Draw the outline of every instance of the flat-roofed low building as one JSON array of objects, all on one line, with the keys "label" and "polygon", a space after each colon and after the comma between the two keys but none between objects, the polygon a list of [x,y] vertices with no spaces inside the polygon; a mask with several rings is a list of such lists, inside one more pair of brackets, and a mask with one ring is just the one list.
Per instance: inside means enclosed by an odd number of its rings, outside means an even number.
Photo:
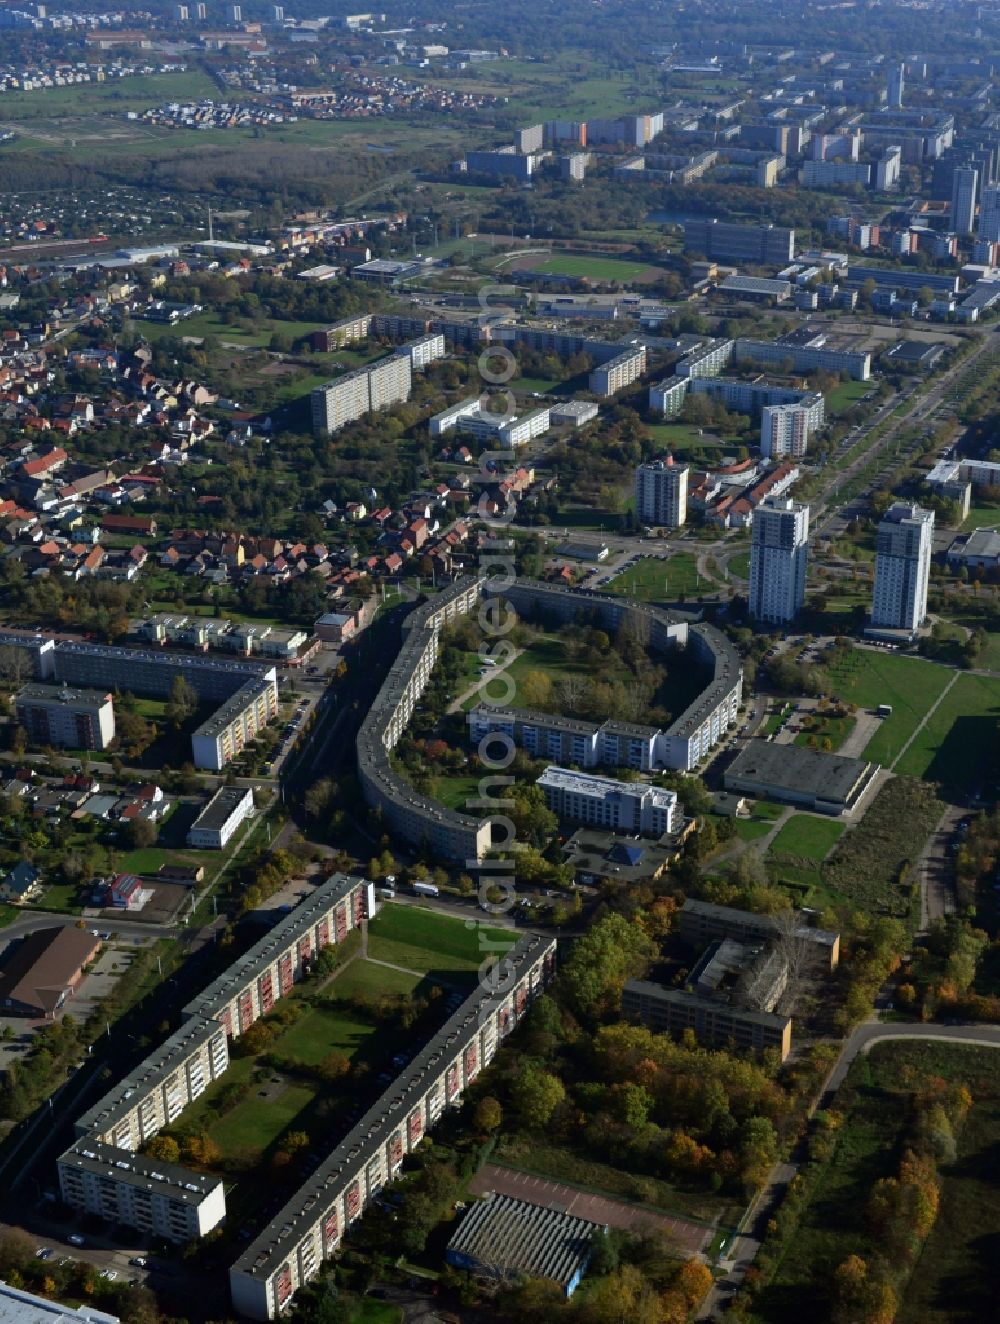
[{"label": "flat-roofed low building", "polygon": [[948,549],[947,559],[951,566],[965,566],[971,571],[987,571],[994,572],[1000,568],[1000,534],[995,530],[983,528],[975,530],[970,534],[957,538]]},{"label": "flat-roofed low building", "polygon": [[731,297],[755,301],[780,303],[785,302],[791,297],[793,287],[790,281],[775,279],[768,279],[743,275],[731,274],[718,287],[720,292]]},{"label": "flat-roofed low building", "polygon": [[0,1280],[0,1324],[120,1324],[119,1317],[84,1305],[73,1307],[15,1288]]},{"label": "flat-roofed low building", "polygon": [[575,428],[580,427],[598,417],[599,407],[595,402],[587,401],[569,400],[550,407],[549,413],[552,426],[570,425]]},{"label": "flat-roofed low building", "polygon": [[192,824],[187,834],[187,844],[194,849],[223,849],[240,825],[253,814],[254,807],[253,792],[249,787],[220,787]]},{"label": "flat-roofed low building", "polygon": [[457,1268],[495,1278],[498,1272],[506,1281],[522,1277],[547,1279],[556,1283],[567,1298],[572,1295],[582,1278],[590,1259],[595,1235],[604,1229],[599,1224],[553,1209],[529,1203],[510,1196],[493,1193],[469,1207],[448,1244],[445,1256],[447,1263]]},{"label": "flat-roofed low building", "polygon": [[[679,936],[692,947],[699,948],[714,940],[729,937],[742,941],[773,941],[782,930],[783,922],[772,916],[720,905],[687,897],[679,913],[677,928]],[[811,927],[804,920],[793,929],[795,939],[808,944],[823,954],[822,961],[833,971],[839,963],[839,932]]]},{"label": "flat-roofed low building", "polygon": [[784,1015],[757,1011],[642,980],[630,980],[623,986],[622,1013],[630,1019],[638,1020],[655,1032],[666,1032],[677,1038],[687,1030],[692,1030],[699,1043],[714,1047],[725,1047],[731,1043],[739,1049],[761,1052],[766,1049],[776,1049],[784,1061],[791,1049],[791,1018]]},{"label": "flat-roofed low building", "polygon": [[762,739],[752,739],[740,751],[724,775],[724,788],[761,798],[774,799],[830,815],[839,815],[853,811],[871,785],[879,770],[879,764],[788,744],[777,745]]}]

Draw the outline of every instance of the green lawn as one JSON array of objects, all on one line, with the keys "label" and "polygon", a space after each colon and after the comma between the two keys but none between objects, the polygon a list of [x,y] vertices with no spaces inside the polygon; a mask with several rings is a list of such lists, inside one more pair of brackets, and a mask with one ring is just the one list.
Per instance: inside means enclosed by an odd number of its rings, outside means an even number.
[{"label": "green lawn", "polygon": [[854,718],[848,715],[843,717],[827,716],[816,714],[815,723],[807,730],[801,731],[795,735],[794,744],[801,746],[823,748],[823,741],[830,740],[830,752],[836,752],[855,728],[856,722]]},{"label": "green lawn", "polygon": [[[377,1030],[372,1023],[353,1016],[342,1007],[317,1006],[306,1012],[276,1040],[272,1050],[276,1056],[298,1059],[311,1065],[319,1064],[330,1052],[337,1051],[351,1058]],[[339,998],[344,994],[336,979],[330,987],[331,993]]]},{"label": "green lawn", "polygon": [[692,596],[712,590],[715,586],[713,581],[698,575],[696,555],[686,552],[674,553],[667,561],[654,558],[644,558],[611,580],[607,586],[608,591],[618,593],[644,601],[670,601],[678,599],[681,595]]},{"label": "green lawn", "polygon": [[729,558],[728,563],[728,567],[730,574],[749,581],[750,569],[750,551],[739,553]]},{"label": "green lawn", "polygon": [[763,732],[764,736],[776,734],[783,726],[794,710],[795,704],[785,703],[777,711],[771,712],[764,723]]},{"label": "green lawn", "polygon": [[539,671],[547,674],[554,683],[571,676],[590,680],[592,671],[583,660],[572,658],[562,640],[557,635],[540,635],[504,670],[517,689],[521,688],[525,679],[530,673]]},{"label": "green lawn", "polygon": [[773,828],[773,822],[765,820],[755,819],[736,818],[734,822],[736,835],[742,842],[749,844],[754,842],[767,835]]},{"label": "green lawn", "polygon": [[404,1313],[402,1307],[386,1302],[375,1300],[366,1296],[361,1303],[360,1312],[357,1317],[357,1324],[400,1324],[404,1317]]},{"label": "green lawn", "polygon": [[350,962],[337,976],[335,982],[326,990],[339,999],[348,999],[358,995],[411,994],[424,981],[424,976],[390,968],[367,960],[358,959]]},{"label": "green lawn", "polygon": [[777,854],[784,854],[818,861],[822,861],[836,843],[844,831],[844,824],[835,821],[804,814],[794,814],[784,823],[771,844],[771,851]]},{"label": "green lawn", "polygon": [[14,921],[20,914],[19,910],[15,907],[4,903],[0,903],[0,928],[4,927]]},{"label": "green lawn", "polygon": [[213,1124],[209,1133],[222,1150],[224,1155],[250,1151],[263,1152],[297,1121],[314,1100],[315,1092],[310,1086],[289,1083],[268,1098],[264,1107],[256,1095],[251,1096]]},{"label": "green lawn", "polygon": [[[268,318],[254,324],[252,329],[239,325],[230,325],[215,313],[206,311],[177,322],[173,325],[137,319],[136,325],[141,327],[144,336],[151,341],[169,337],[215,337],[224,342],[233,343],[250,348],[267,347],[275,331],[295,339],[309,334],[322,324],[314,322],[286,321]],[[318,380],[326,381],[336,373],[332,371],[321,371],[316,374]]]},{"label": "green lawn", "polygon": [[[617,281],[625,283],[630,281],[647,279],[657,269],[647,264],[607,257],[596,257],[563,253],[554,253],[541,263],[531,266],[532,270],[544,275],[564,276],[597,281]],[[518,261],[516,257],[505,265],[508,270],[518,268]]]},{"label": "green lawn", "polygon": [[845,662],[828,667],[823,673],[826,687],[838,697],[870,710],[885,702],[893,707],[892,715],[883,720],[864,751],[866,758],[890,766],[923,717],[942,692],[950,677],[946,669],[926,661],[868,649],[853,649]]},{"label": "green lawn", "polygon": [[1000,678],[961,674],[897,765],[896,771],[940,782],[950,789],[974,789],[995,770],[998,750],[998,721],[1000,717]]},{"label": "green lawn", "polygon": [[[470,800],[479,798],[480,776],[470,776],[450,775],[435,778],[432,795],[434,799],[438,800],[449,808],[464,812]],[[480,811],[468,810],[475,813]]]},{"label": "green lawn", "polygon": [[391,903],[381,907],[377,916],[369,925],[369,956],[417,972],[444,978],[475,972],[492,951],[509,949],[518,939],[513,930],[497,929],[474,923],[469,927],[465,921],[443,916],[428,910]]},{"label": "green lawn", "polygon": [[1000,506],[994,505],[981,506],[977,505],[971,505],[969,514],[960,526],[963,532],[969,532],[982,527],[991,528],[1000,526]]},{"label": "green lawn", "polygon": [[826,396],[826,411],[828,416],[836,416],[846,412],[873,389],[871,382],[852,381],[842,382],[831,390]]}]

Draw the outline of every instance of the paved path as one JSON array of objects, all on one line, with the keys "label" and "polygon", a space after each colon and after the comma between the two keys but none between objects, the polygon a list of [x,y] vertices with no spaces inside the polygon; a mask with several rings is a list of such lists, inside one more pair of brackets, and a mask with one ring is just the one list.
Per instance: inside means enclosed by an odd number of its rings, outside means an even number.
[{"label": "paved path", "polygon": [[[847,1040],[837,1061],[831,1071],[817,1102],[816,1108],[828,1107],[845,1079],[852,1064],[859,1055],[866,1055],[876,1043],[911,1039],[981,1047],[1000,1048],[1000,1026],[955,1026],[869,1022],[858,1027]],[[706,1297],[696,1317],[700,1321],[722,1319],[725,1303],[738,1287],[754,1260],[764,1237],[769,1219],[782,1198],[789,1183],[798,1172],[799,1162],[779,1162],[772,1170],[766,1184],[749,1208],[743,1222],[744,1230],[734,1241],[727,1254],[728,1276],[717,1283]]]},{"label": "paved path", "polygon": [[920,931],[924,933],[931,921],[953,913],[957,907],[955,879],[955,862],[952,850],[952,842],[958,822],[965,811],[959,806],[949,805],[945,809],[935,829],[924,844],[917,867],[920,884]]},{"label": "paved path", "polygon": [[483,689],[493,678],[503,674],[508,668],[524,650],[516,649],[510,657],[490,668],[478,679],[452,701],[447,710],[448,714],[461,712],[465,703],[470,697]]},{"label": "paved path", "polygon": [[661,1228],[667,1231],[681,1249],[690,1254],[698,1254],[712,1234],[711,1227],[583,1190],[543,1177],[539,1177],[493,1164],[486,1164],[472,1181],[470,1188],[473,1194],[480,1196],[492,1192],[513,1196],[535,1205],[557,1210],[612,1227],[623,1229]]}]

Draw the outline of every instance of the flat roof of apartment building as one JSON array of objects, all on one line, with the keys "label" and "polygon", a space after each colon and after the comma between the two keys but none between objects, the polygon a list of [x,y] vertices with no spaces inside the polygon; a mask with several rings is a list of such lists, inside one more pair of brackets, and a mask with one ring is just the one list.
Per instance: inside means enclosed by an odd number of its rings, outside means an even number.
[{"label": "flat roof of apartment building", "polygon": [[60,1158],[60,1164],[102,1176],[110,1176],[118,1183],[124,1183],[180,1203],[197,1207],[213,1190],[223,1184],[219,1176],[198,1173],[184,1167],[104,1144],[86,1136],[77,1140]]}]

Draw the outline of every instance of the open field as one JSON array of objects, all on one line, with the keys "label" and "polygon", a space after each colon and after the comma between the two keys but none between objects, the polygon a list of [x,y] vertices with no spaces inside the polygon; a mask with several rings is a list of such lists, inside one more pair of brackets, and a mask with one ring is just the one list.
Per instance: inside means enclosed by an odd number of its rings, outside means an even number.
[{"label": "open field", "polygon": [[713,581],[698,575],[696,558],[691,552],[677,552],[666,561],[655,558],[644,558],[608,582],[607,590],[645,601],[672,601],[683,595],[688,596],[707,591],[713,587]]},{"label": "open field", "polygon": [[828,690],[838,697],[871,710],[884,703],[892,705],[892,715],[883,720],[865,749],[865,758],[887,765],[898,756],[905,743],[948,683],[950,674],[946,669],[926,661],[868,649],[854,649],[843,664],[830,666],[826,670]]},{"label": "open field", "polygon": [[842,823],[805,814],[795,814],[784,823],[772,843],[771,850],[775,853],[784,854],[817,861],[822,861],[842,835],[845,827]]},{"label": "open field", "polygon": [[909,1116],[908,1101],[913,1084],[937,1076],[967,1084],[975,1102],[958,1137],[958,1161],[941,1166],[943,1181],[941,1207],[895,1317],[899,1324],[952,1324],[984,1320],[995,1314],[997,1228],[1000,1217],[1000,1088],[996,1071],[996,1050],[923,1043],[881,1044],[856,1062],[834,1105],[845,1117],[833,1157],[818,1174],[814,1192],[787,1244],[771,1281],[756,1298],[750,1319],[755,1324],[796,1324],[815,1315],[818,1303],[827,1299],[832,1271],[851,1253],[870,1261],[873,1250],[863,1215],[873,1183],[898,1171],[899,1151]]},{"label": "open field", "polygon": [[464,921],[442,916],[431,911],[392,903],[381,907],[378,915],[369,925],[369,957],[455,983],[478,970],[483,961],[496,947],[480,946],[480,936],[486,944],[497,944],[502,949],[514,945],[518,936],[511,930],[481,928],[478,924],[469,929]]},{"label": "open field", "polygon": [[[307,335],[319,328],[320,324],[272,319],[264,319],[252,329],[244,325],[230,325],[215,314],[207,311],[171,324],[142,321],[137,322],[146,338],[153,341],[168,337],[201,339],[207,337],[214,337],[224,342],[230,342],[250,348],[266,348],[275,332],[294,339]],[[333,373],[327,370],[323,375],[323,380],[328,379]]]},{"label": "open field", "polygon": [[567,277],[598,282],[640,283],[655,280],[661,273],[659,268],[643,263],[609,257],[567,253],[553,253],[549,255],[528,255],[510,259],[508,269],[525,269],[543,275]]},{"label": "open field", "polygon": [[123,116],[126,110],[142,109],[165,102],[210,98],[221,99],[217,86],[207,74],[197,68],[175,73],[140,75],[121,79],[36,90],[31,92],[6,92],[0,95],[0,121],[30,121],[44,118],[93,115],[96,111]]},{"label": "open field", "polygon": [[962,674],[923,727],[897,765],[895,771],[936,781],[953,790],[971,790],[981,785],[983,779],[990,776],[996,766],[1000,712],[1000,678]]}]

